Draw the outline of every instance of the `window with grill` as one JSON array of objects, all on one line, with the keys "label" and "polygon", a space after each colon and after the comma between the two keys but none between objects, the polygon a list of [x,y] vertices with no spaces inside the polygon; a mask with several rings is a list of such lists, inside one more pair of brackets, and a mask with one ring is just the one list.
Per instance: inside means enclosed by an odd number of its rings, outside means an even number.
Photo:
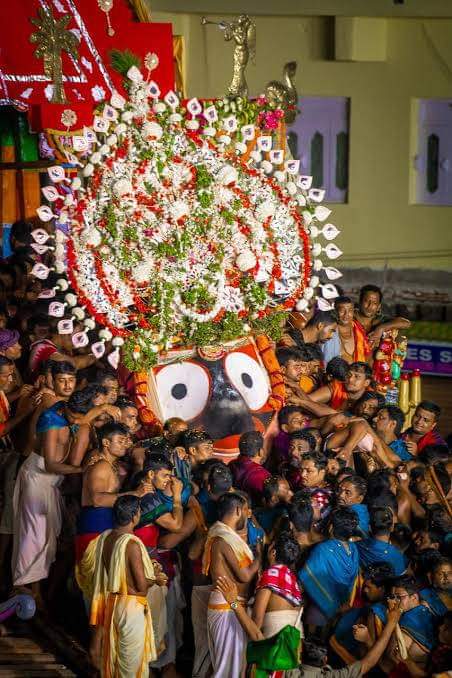
[{"label": "window with grill", "polygon": [[418,102],[418,126],[417,153],[414,158],[414,166],[416,173],[416,200],[417,204],[438,205],[452,205],[452,100],[438,99],[423,99]]},{"label": "window with grill", "polygon": [[349,171],[349,117],[350,99],[343,97],[304,97],[299,100],[298,107],[300,112],[295,121],[288,129],[288,142],[293,155],[300,160],[300,174],[313,176],[313,187],[322,188],[326,191],[325,202],[347,203]]}]

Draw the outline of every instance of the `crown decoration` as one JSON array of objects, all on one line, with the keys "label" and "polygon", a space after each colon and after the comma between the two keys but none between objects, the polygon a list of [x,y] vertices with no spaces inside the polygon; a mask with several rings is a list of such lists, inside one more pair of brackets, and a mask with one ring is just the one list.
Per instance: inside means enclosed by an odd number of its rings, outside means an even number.
[{"label": "crown decoration", "polygon": [[91,349],[98,358],[105,352],[105,344],[112,340],[114,349],[107,359],[117,367],[121,348],[125,365],[133,371],[147,369],[157,362],[159,353],[180,345],[210,346],[254,332],[277,338],[286,312],[306,309],[315,296],[320,308],[327,309],[338,291],[330,281],[320,285],[319,274],[322,270],[329,281],[341,277],[338,269],[324,265],[323,260],[337,259],[342,253],[332,241],[340,231],[327,221],[331,211],[321,203],[326,191],[312,187],[312,177],[299,175],[299,161],[286,157],[283,149],[277,147],[272,121],[279,112],[266,110],[262,98],[253,103],[245,99],[201,103],[195,98],[183,105],[173,91],[161,99],[158,84],[145,79],[135,66],[129,69],[129,101],[115,92],[109,102],[96,110],[92,128],[85,128],[84,135],[90,154],[84,167],[75,154],[69,159],[82,167],[81,176],[69,181],[61,165],[47,169],[53,185],[41,189],[48,203],[36,211],[43,222],[55,221],[54,237],[41,227],[32,232],[39,254],[51,253],[52,264],[36,263],[32,273],[44,280],[52,270],[61,276],[54,287],[42,293],[46,299],[65,292],[64,301],[50,304],[48,313],[60,318],[59,331],[73,333],[73,344],[79,348],[91,342],[88,333],[100,328]]}]

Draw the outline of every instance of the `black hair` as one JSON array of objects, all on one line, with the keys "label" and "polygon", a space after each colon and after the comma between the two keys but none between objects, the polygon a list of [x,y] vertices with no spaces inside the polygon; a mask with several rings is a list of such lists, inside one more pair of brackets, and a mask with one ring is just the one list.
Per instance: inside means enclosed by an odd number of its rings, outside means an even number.
[{"label": "black hair", "polygon": [[306,430],[296,431],[290,434],[289,443],[289,447],[292,440],[302,440],[306,441],[309,445],[310,450],[307,454],[314,453],[316,449],[317,442],[314,436]]},{"label": "black hair", "polygon": [[256,457],[262,449],[264,443],[262,433],[258,431],[245,431],[240,437],[238,445],[239,449],[241,455],[251,458]]},{"label": "black hair", "polygon": [[[93,407],[93,401],[96,396],[100,394],[106,394],[107,390],[99,384],[89,384],[84,388],[74,392],[70,397],[67,404],[69,411],[79,414],[87,414]],[[74,374],[74,371],[69,373]]]},{"label": "black hair", "polygon": [[368,478],[368,496],[375,496],[379,495],[382,491],[386,490],[390,490],[390,479],[396,475],[392,470],[388,469],[378,469],[370,474]]},{"label": "black hair", "polygon": [[421,461],[428,466],[433,465],[439,462],[447,463],[451,460],[451,455],[449,449],[444,445],[427,445],[417,457]]},{"label": "black hair", "polygon": [[188,452],[191,447],[196,447],[201,444],[205,442],[211,442],[212,438],[205,432],[203,431],[187,430],[181,434],[180,444],[184,446],[185,450]]},{"label": "black hair", "polygon": [[366,379],[372,379],[372,368],[366,362],[360,361],[355,361],[349,365],[349,372],[353,371],[357,372],[361,372],[365,375]]},{"label": "black hair", "polygon": [[264,501],[268,503],[278,492],[279,487],[279,483],[282,478],[281,476],[273,476],[266,478],[263,484],[263,488],[262,497]]},{"label": "black hair", "polygon": [[410,596],[419,592],[419,587],[415,578],[409,575],[403,575],[398,577],[393,580],[393,587],[405,589]]},{"label": "black hair", "polygon": [[137,405],[126,396],[119,396],[115,402],[115,406],[119,408],[120,410],[124,410],[128,408],[138,409]]},{"label": "black hair", "polygon": [[398,547],[401,551],[405,551],[408,547],[410,545],[413,533],[412,528],[408,524],[397,522],[394,526],[391,535],[391,540],[394,545]]},{"label": "black hair", "polygon": [[349,365],[346,360],[345,360],[338,355],[330,360],[327,364],[326,369],[326,374],[337,381],[344,382],[346,378],[349,371]]},{"label": "black hair", "polygon": [[394,433],[397,437],[401,434],[405,420],[405,416],[402,410],[398,406],[390,404],[385,404],[379,408],[379,411],[386,410],[388,414],[389,420],[396,422]]},{"label": "black hair", "polygon": [[278,536],[273,545],[275,550],[276,563],[286,565],[290,569],[294,570],[300,557],[301,551],[299,544],[292,538],[286,534]]},{"label": "black hair", "polygon": [[442,557],[438,550],[432,548],[424,549],[424,550],[417,554],[413,554],[412,563],[414,565],[415,571],[419,578],[420,574],[425,577],[428,573],[434,570],[438,561],[442,560]]},{"label": "black hair", "polygon": [[285,367],[288,363],[291,360],[299,362],[300,361],[305,361],[303,355],[299,349],[290,347],[281,347],[276,350],[276,357],[280,365],[281,366]]},{"label": "black hair", "polygon": [[146,454],[143,466],[143,471],[147,473],[147,472],[152,471],[158,471],[164,469],[173,472],[173,466],[166,456],[161,454],[156,453]]},{"label": "black hair", "polygon": [[392,510],[388,507],[378,507],[372,509],[370,512],[370,529],[373,537],[384,535],[390,535],[393,525],[394,518]]},{"label": "black hair", "polygon": [[[13,286],[15,286],[16,285],[17,277],[14,267],[4,261],[0,261],[0,274],[7,275],[11,276],[11,277],[13,281]],[[7,304],[9,300],[8,298],[7,302]]]},{"label": "black hair", "polygon": [[102,447],[102,441],[106,439],[110,440],[116,435],[128,435],[129,431],[128,427],[120,423],[116,422],[109,422],[97,429],[97,436],[99,447]]},{"label": "black hair", "polygon": [[38,313],[31,316],[27,321],[27,329],[29,333],[33,333],[37,325],[49,326],[49,320],[48,316],[43,313]]},{"label": "black hair", "polygon": [[229,492],[233,484],[233,479],[231,471],[226,464],[219,462],[211,467],[208,474],[207,486],[211,494],[218,495]]},{"label": "black hair", "polygon": [[278,413],[278,424],[280,428],[283,425],[288,423],[289,416],[295,412],[300,413],[304,413],[301,407],[297,405],[288,405],[281,408]]},{"label": "black hair", "polygon": [[0,368],[4,367],[5,366],[9,366],[14,365],[14,361],[10,360],[10,359],[3,355],[0,355]]},{"label": "black hair", "polygon": [[117,498],[113,506],[113,524],[115,528],[123,527],[131,523],[140,510],[140,498],[133,495],[124,495]]},{"label": "black hair", "polygon": [[317,344],[313,343],[305,343],[305,349],[307,353],[308,357],[308,361],[318,361],[323,362],[323,354],[321,348]]},{"label": "black hair", "polygon": [[366,567],[363,573],[363,579],[370,581],[379,587],[383,587],[387,588],[389,584],[391,584],[395,574],[393,566],[389,562],[380,561],[373,563]]},{"label": "black hair", "polygon": [[320,471],[325,469],[327,464],[327,458],[323,455],[312,453],[306,453],[302,455],[302,461],[313,461],[316,469]]},{"label": "black hair", "polygon": [[235,492],[229,492],[224,494],[218,499],[217,504],[217,514],[220,521],[225,517],[230,515],[234,511],[238,508],[242,509],[247,502],[245,498],[241,495]]},{"label": "black hair", "polygon": [[108,369],[97,369],[95,377],[95,381],[101,384],[108,380],[118,381],[118,377],[115,371]]},{"label": "black hair", "polygon": [[443,506],[435,505],[427,508],[427,516],[429,529],[441,534],[444,538],[448,533],[452,531],[452,519]]},{"label": "black hair", "polygon": [[28,244],[31,243],[32,239],[31,233],[33,229],[32,223],[24,220],[18,220],[13,223],[10,230],[10,240],[17,240],[22,243]]},{"label": "black hair", "polygon": [[371,400],[377,400],[377,407],[380,409],[384,407],[385,403],[385,397],[381,394],[376,391],[365,391],[361,397],[355,402],[355,409],[358,405]]},{"label": "black hair", "polygon": [[180,421],[184,421],[182,418],[178,417],[171,417],[166,420],[165,421],[163,425],[163,430],[165,431],[169,431],[169,429],[172,421],[173,422],[175,420]]},{"label": "black hair", "polygon": [[321,668],[325,666],[328,654],[327,648],[319,643],[306,640],[303,640],[303,662],[307,665],[312,666],[317,668]]},{"label": "black hair", "polygon": [[357,474],[353,474],[341,480],[340,485],[344,482],[349,482],[353,485],[360,495],[365,496],[367,491],[367,482],[364,478]]},{"label": "black hair", "polygon": [[333,510],[329,517],[329,522],[332,528],[333,537],[340,540],[348,540],[352,537],[357,535],[358,525],[359,524],[358,517],[354,510],[348,507],[341,507]]},{"label": "black hair", "polygon": [[173,449],[169,443],[165,438],[161,436],[151,438],[140,441],[140,445],[145,449],[147,454],[151,454],[154,453],[163,455],[169,457],[171,454]]},{"label": "black hair", "polygon": [[434,573],[440,566],[447,565],[451,565],[452,567],[452,559],[441,555],[439,555],[438,559],[434,562],[433,563],[431,567],[431,572]]},{"label": "black hair", "polygon": [[382,491],[378,494],[366,497],[366,501],[369,511],[376,509],[389,507],[392,510],[395,516],[397,516],[398,510],[398,504],[397,499],[393,493],[387,489]]},{"label": "black hair", "polygon": [[320,324],[327,325],[336,324],[337,320],[335,314],[330,311],[325,311],[317,310],[309,321],[307,322],[306,327],[315,327]]},{"label": "black hair", "polygon": [[436,420],[438,420],[441,414],[441,410],[440,406],[433,402],[426,400],[422,400],[416,407],[416,411],[420,409],[425,410],[434,414]]},{"label": "black hair", "polygon": [[310,500],[305,501],[300,501],[292,505],[289,510],[289,519],[294,528],[297,532],[308,533],[312,528],[314,517],[314,511]]},{"label": "black hair", "polygon": [[377,286],[372,284],[369,284],[364,286],[360,289],[359,298],[359,303],[361,304],[363,300],[365,295],[370,292],[379,294],[380,303],[382,303],[383,299],[383,294],[381,288]]},{"label": "black hair", "polygon": [[334,299],[334,306],[336,310],[340,305],[349,303],[353,305],[353,302],[351,298],[347,296],[343,295],[339,296]]}]

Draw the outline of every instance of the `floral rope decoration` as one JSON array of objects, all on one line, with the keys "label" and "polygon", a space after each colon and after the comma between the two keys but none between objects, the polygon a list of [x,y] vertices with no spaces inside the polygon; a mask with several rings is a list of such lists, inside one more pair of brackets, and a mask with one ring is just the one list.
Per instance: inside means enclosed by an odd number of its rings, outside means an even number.
[{"label": "floral rope decoration", "polygon": [[[314,231],[330,241],[339,231],[330,223],[321,230],[314,223],[326,220],[331,211],[319,204],[325,192],[311,188],[311,178],[298,176],[299,160],[284,159],[284,151],[274,147],[280,112],[265,109],[265,101],[201,102],[193,98],[184,107],[172,91],[160,100],[157,83],[144,81],[139,69],[132,67],[128,73],[131,84],[129,102],[117,94],[96,113],[92,130],[84,131],[94,150],[83,170],[86,188],[77,177],[72,183],[69,200],[61,201],[61,209],[40,208],[45,221],[56,216],[60,223],[70,223],[69,234],[59,235],[60,244],[55,250],[56,270],[66,269],[69,283],[83,309],[114,338],[114,347],[122,346],[124,364],[133,371],[145,371],[157,362],[159,353],[176,346],[217,344],[253,333],[278,339],[286,312],[307,307],[320,280],[310,275],[325,268],[318,257],[323,250],[332,259],[341,253],[331,242],[325,247],[312,242]],[[323,301],[338,294],[332,284],[321,285]],[[55,172],[54,182],[61,188],[64,173]]]}]

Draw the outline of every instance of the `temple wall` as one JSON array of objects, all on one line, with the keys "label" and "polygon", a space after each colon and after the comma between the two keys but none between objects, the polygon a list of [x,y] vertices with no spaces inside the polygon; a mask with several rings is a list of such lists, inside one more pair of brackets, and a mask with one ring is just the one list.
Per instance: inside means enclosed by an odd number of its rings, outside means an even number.
[{"label": "temple wall", "polygon": [[[383,61],[364,61],[372,56],[370,47],[366,55],[366,44],[371,45],[373,37],[372,21],[358,30],[370,31],[354,45],[356,61],[338,61],[335,57],[335,18],[331,16],[260,16],[256,17],[258,43],[256,65],[249,65],[247,76],[251,95],[258,95],[270,79],[280,79],[283,62],[296,59],[299,65],[297,81],[299,92],[307,96],[343,96],[351,98],[349,190],[348,204],[334,204],[334,223],[343,230],[337,242],[346,255],[340,262],[347,267],[369,266],[375,268],[419,268],[445,270],[452,268],[452,207],[415,205],[415,180],[414,157],[416,153],[417,127],[416,99],[420,98],[451,97],[452,87],[452,19],[385,18]],[[232,45],[223,41],[221,32],[213,26],[201,27],[199,14],[153,12],[154,21],[173,21],[174,31],[185,37],[187,90],[189,96],[220,97],[226,90],[232,73]],[[209,15],[210,20],[219,20],[228,16]]]}]

